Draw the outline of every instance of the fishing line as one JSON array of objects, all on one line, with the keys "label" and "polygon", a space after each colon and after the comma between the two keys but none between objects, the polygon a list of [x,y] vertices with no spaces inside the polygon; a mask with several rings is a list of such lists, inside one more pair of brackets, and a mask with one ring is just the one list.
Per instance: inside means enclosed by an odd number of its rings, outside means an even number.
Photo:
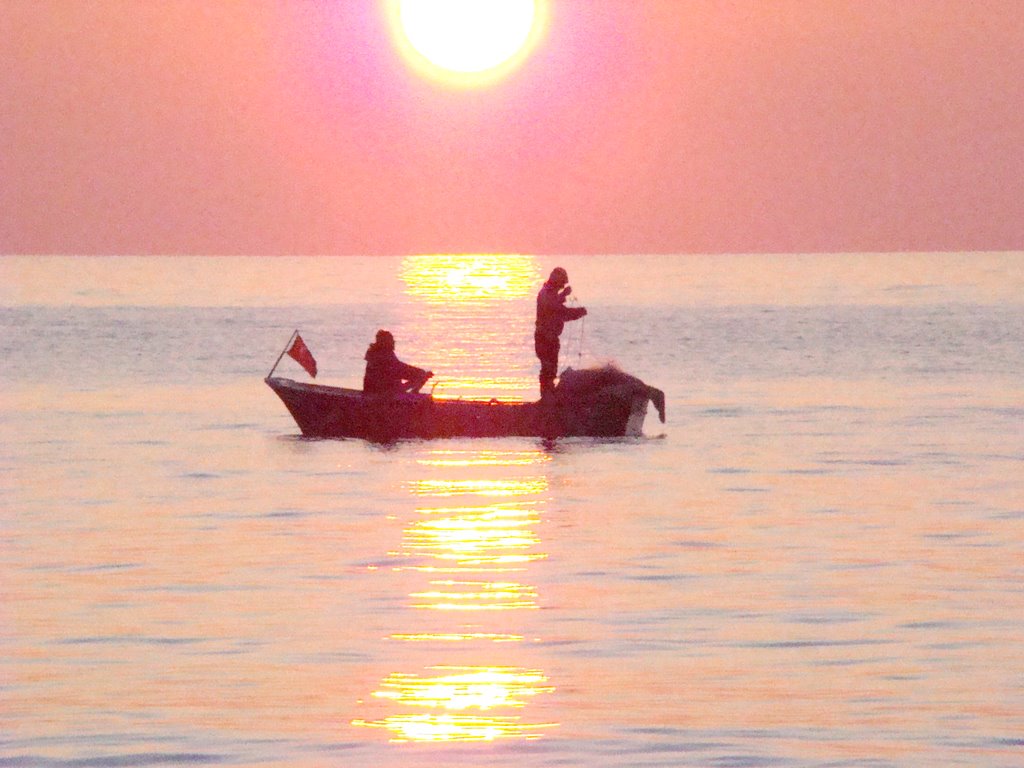
[{"label": "fishing line", "polygon": [[[580,320],[580,332],[578,342],[577,367],[581,369],[582,363],[582,358],[584,339],[586,315],[584,315]],[[569,298],[573,305],[579,305],[579,301],[575,295],[571,295]]]},{"label": "fishing line", "polygon": [[580,319],[580,329],[578,353],[578,360],[577,364],[581,369],[582,365],[582,357],[584,340],[585,322],[585,316]]}]

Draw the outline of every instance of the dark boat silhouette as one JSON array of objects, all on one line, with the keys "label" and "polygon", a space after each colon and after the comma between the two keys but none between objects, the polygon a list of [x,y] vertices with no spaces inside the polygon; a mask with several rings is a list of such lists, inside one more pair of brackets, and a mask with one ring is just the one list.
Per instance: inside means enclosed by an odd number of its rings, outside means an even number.
[{"label": "dark boat silhouette", "polygon": [[386,397],[366,395],[360,390],[294,381],[287,378],[268,376],[264,381],[282,400],[304,436],[318,438],[356,438],[384,442],[403,439],[522,436],[555,437],[583,436],[600,437],[641,436],[649,401],[654,403],[661,421],[665,422],[665,399],[661,391],[613,367],[564,371],[552,396],[535,402],[490,399],[436,398],[429,394],[417,393]]}]

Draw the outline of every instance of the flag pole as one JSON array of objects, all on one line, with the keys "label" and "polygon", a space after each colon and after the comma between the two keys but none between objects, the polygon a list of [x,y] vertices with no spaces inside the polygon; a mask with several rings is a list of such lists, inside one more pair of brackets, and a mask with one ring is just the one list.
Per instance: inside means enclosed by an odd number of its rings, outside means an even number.
[{"label": "flag pole", "polygon": [[270,378],[283,357],[291,346],[295,338],[299,333],[297,328],[293,333],[279,356],[270,371],[267,375],[266,379]]}]

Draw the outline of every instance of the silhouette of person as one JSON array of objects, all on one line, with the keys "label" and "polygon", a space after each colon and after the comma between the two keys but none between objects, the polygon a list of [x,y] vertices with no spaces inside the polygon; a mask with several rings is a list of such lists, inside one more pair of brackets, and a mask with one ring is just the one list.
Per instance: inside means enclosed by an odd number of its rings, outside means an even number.
[{"label": "silhouette of person", "polygon": [[566,270],[556,266],[538,293],[536,305],[535,350],[540,363],[539,381],[542,400],[553,392],[558,366],[558,357],[560,349],[560,336],[565,322],[578,319],[588,314],[584,307],[565,307],[565,301],[572,291]]},{"label": "silhouette of person", "polygon": [[388,330],[378,330],[374,342],[369,345],[364,357],[366,364],[363,382],[363,394],[391,396],[403,393],[413,393],[419,391],[433,373],[400,361],[395,354],[395,343],[393,335]]}]

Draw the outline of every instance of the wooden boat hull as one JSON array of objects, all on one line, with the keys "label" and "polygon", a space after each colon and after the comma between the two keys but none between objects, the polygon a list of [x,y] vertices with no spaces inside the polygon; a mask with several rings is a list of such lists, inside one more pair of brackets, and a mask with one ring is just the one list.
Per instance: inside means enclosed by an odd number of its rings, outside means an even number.
[{"label": "wooden boat hull", "polygon": [[356,438],[384,442],[403,439],[522,436],[553,437],[572,436],[616,437],[641,435],[649,397],[644,391],[603,391],[590,397],[556,396],[550,400],[533,402],[434,398],[427,394],[408,394],[387,398],[364,395],[360,390],[298,382],[281,377],[268,377],[265,381],[284,403],[304,436],[320,438]]}]

